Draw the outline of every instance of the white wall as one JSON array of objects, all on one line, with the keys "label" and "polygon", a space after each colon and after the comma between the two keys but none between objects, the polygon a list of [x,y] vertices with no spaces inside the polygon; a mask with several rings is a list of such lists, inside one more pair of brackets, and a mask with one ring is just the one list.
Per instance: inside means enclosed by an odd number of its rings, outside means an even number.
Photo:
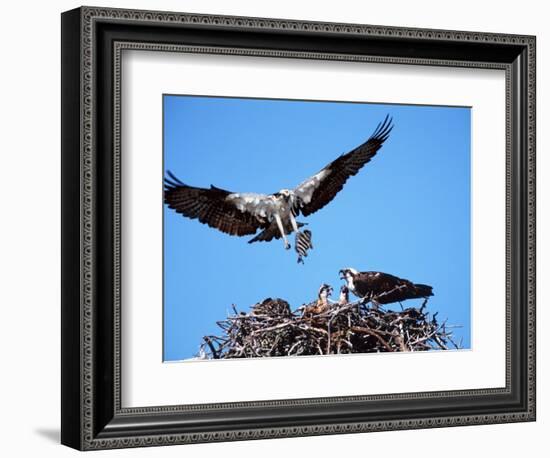
[{"label": "white wall", "polygon": [[[4,456],[69,456],[77,453],[57,444],[59,432],[60,236],[60,140],[60,12],[78,6],[78,1],[32,2],[2,4],[0,102],[2,129],[0,136],[0,270],[0,343],[2,364],[0,382],[0,417],[2,436],[0,450]],[[381,2],[271,0],[262,2],[250,0],[148,0],[98,1],[94,4],[104,6],[302,19],[527,34],[538,35],[538,178],[538,275],[539,281],[538,320],[541,324],[549,317],[550,294],[543,288],[550,273],[549,232],[550,161],[548,156],[549,136],[543,127],[550,122],[548,86],[543,83],[550,78],[548,51],[550,36],[543,1],[473,1],[447,2],[426,0]],[[550,402],[545,387],[549,386],[549,340],[538,337],[538,421],[534,423],[289,439],[105,452],[112,456],[180,456],[297,456],[301,454],[319,456],[399,454],[413,458],[433,453],[447,458],[484,455],[510,457],[529,452],[535,456],[546,455],[547,442],[542,434],[550,428]]]}]

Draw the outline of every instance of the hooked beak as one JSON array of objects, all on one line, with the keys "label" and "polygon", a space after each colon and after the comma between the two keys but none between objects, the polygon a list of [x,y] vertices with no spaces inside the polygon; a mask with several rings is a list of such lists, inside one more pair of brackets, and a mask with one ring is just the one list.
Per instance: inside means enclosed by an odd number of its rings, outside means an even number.
[{"label": "hooked beak", "polygon": [[340,270],[339,272],[340,276],[340,279],[345,279],[345,277],[344,270]]}]

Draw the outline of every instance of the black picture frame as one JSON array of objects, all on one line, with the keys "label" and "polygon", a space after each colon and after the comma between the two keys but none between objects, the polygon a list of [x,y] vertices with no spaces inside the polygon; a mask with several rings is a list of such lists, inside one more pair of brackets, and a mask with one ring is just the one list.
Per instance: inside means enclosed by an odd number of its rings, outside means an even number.
[{"label": "black picture frame", "polygon": [[[82,450],[407,429],[527,421],[535,421],[535,37],[531,36],[238,17],[83,7],[62,13],[62,424],[61,443]],[[507,382],[505,388],[307,399],[182,406],[122,408],[120,400],[120,164],[116,130],[121,119],[117,104],[120,88],[120,74],[116,72],[121,49],[135,48],[180,51],[184,48],[198,52],[348,60],[365,58],[378,62],[504,69],[506,73],[507,122],[506,307]]]}]

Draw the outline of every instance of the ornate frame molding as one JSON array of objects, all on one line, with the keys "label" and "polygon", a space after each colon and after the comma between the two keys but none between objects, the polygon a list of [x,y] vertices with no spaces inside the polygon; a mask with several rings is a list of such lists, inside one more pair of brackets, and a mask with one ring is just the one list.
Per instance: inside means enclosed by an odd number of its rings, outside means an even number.
[{"label": "ornate frame molding", "polygon": [[[535,420],[535,123],[535,38],[530,36],[390,27],[242,17],[234,17],[85,7],[64,14],[67,39],[79,35],[79,67],[66,71],[68,79],[78,77],[79,142],[78,177],[65,175],[67,180],[78,180],[80,214],[68,217],[67,228],[77,225],[80,250],[78,258],[79,283],[76,287],[80,299],[78,312],[68,311],[69,301],[64,306],[64,328],[71,323],[79,326],[78,347],[78,366],[74,368],[75,354],[70,358],[64,353],[64,383],[73,389],[78,377],[78,406],[69,406],[69,398],[64,404],[63,443],[81,449],[96,449],[329,434],[525,421]],[[496,68],[506,70],[507,140],[507,273],[507,388],[497,389],[336,398],[328,398],[220,404],[123,409],[120,402],[120,65],[122,49],[142,49],[164,51],[344,60],[422,65],[458,66],[476,68]],[[223,431],[146,433],[129,434],[127,427],[108,431],[100,424],[102,415],[96,411],[102,390],[98,390],[97,333],[98,288],[97,265],[98,236],[97,232],[98,184],[96,157],[98,128],[97,115],[98,28],[99,24],[139,26],[196,27],[244,32],[273,31],[302,35],[355,36],[362,38],[412,39],[429,44],[433,42],[490,44],[522,50],[518,59],[527,59],[519,83],[526,86],[521,115],[513,110],[517,96],[511,83],[516,70],[513,63],[460,59],[422,58],[311,51],[296,51],[239,47],[181,45],[162,43],[147,43],[114,39],[113,60],[113,157],[112,170],[114,178],[113,204],[114,218],[112,222],[114,271],[112,294],[114,302],[113,337],[113,420],[134,416],[147,416],[248,407],[304,406],[344,402],[405,399],[421,399],[463,396],[469,397],[510,394],[514,375],[511,371],[512,292],[511,277],[518,261],[512,255],[513,207],[512,186],[514,182],[512,150],[521,139],[512,137],[512,124],[519,115],[526,117],[524,178],[526,182],[525,217],[526,242],[525,315],[526,322],[525,401],[516,412],[424,417],[378,421],[334,422],[313,425],[231,428]],[[76,139],[64,139],[64,161],[72,152]],[[79,422],[78,428],[66,424],[76,416]],[[68,336],[62,344],[67,346]]]}]

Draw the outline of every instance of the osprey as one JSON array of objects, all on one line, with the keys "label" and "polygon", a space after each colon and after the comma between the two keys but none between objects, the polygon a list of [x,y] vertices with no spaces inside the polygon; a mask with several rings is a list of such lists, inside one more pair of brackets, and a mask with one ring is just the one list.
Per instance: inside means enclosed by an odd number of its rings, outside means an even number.
[{"label": "osprey", "polygon": [[340,293],[339,297],[338,304],[342,306],[348,304],[349,302],[349,289],[346,285],[342,285],[340,289]]},{"label": "osprey", "polygon": [[[286,235],[296,232],[299,241],[299,228],[305,224],[295,221],[298,215],[308,216],[326,206],[343,187],[349,177],[356,175],[363,166],[369,162],[389,136],[393,127],[390,117],[386,116],[385,120],[379,124],[368,140],[351,151],[340,156],[318,172],[301,183],[295,189],[283,189],[273,194],[243,193],[225,190],[212,185],[208,188],[190,186],[185,184],[168,170],[164,181],[165,185],[164,200],[168,207],[188,218],[197,219],[202,223],[230,235],[239,236],[252,235],[261,230],[249,243],[282,238],[286,249],[291,248]],[[300,257],[305,255],[296,248]],[[306,240],[311,240],[311,232]]]},{"label": "osprey", "polygon": [[330,308],[331,304],[329,297],[331,296],[333,289],[330,285],[326,284],[322,284],[319,289],[317,301],[310,305],[305,307],[304,313],[316,314],[320,314],[326,312]]},{"label": "osprey", "polygon": [[387,304],[395,302],[400,302],[408,299],[423,298],[433,296],[432,287],[428,285],[420,284],[415,284],[408,280],[399,278],[386,273],[369,271],[365,272],[359,272],[352,268],[340,269],[341,278],[346,280],[347,286],[352,293],[360,298],[365,298],[371,301],[375,304]]},{"label": "osprey", "polygon": [[278,298],[266,298],[260,303],[255,304],[252,308],[252,313],[255,315],[274,315],[290,317],[292,314],[290,306],[288,302],[282,299]]}]

